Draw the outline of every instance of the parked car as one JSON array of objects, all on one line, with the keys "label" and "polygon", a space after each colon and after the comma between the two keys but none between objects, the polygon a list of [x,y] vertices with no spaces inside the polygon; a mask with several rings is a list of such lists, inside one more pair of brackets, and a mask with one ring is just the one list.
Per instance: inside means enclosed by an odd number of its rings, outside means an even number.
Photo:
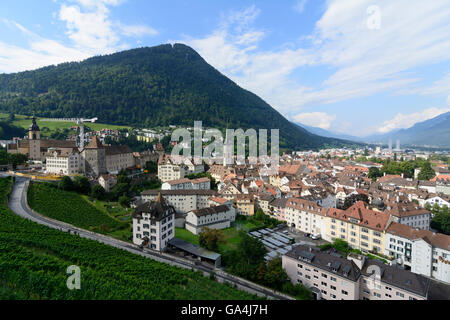
[{"label": "parked car", "polygon": [[315,235],[311,235],[311,237],[313,240],[317,240],[321,239],[321,236],[317,234]]},{"label": "parked car", "polygon": [[311,237],[311,234],[309,233],[305,233],[305,237]]}]

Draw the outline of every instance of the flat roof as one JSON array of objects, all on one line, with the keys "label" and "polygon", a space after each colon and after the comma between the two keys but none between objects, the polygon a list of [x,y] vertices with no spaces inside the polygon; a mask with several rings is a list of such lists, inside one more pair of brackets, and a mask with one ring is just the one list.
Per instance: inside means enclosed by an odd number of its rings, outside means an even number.
[{"label": "flat roof", "polygon": [[221,256],[219,253],[213,252],[197,246],[181,239],[176,238],[172,238],[167,242],[171,245],[182,250],[197,256],[216,261],[216,260],[220,258]]}]

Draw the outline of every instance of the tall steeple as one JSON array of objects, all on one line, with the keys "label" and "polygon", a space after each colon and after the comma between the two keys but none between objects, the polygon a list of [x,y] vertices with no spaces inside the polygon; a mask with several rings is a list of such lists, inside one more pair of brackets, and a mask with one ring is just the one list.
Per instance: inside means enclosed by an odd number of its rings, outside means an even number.
[{"label": "tall steeple", "polygon": [[32,123],[29,127],[29,134],[28,136],[30,140],[39,140],[40,138],[40,129],[36,122],[36,118],[33,114]]}]

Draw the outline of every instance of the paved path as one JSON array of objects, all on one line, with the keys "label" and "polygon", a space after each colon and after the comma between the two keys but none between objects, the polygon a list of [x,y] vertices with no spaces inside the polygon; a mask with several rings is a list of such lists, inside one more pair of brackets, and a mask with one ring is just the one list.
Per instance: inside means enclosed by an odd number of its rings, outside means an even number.
[{"label": "paved path", "polygon": [[149,249],[139,249],[136,245],[122,241],[106,236],[75,227],[69,224],[45,217],[35,212],[28,206],[26,198],[26,192],[30,180],[23,177],[17,177],[7,206],[16,214],[22,217],[51,228],[78,235],[84,238],[93,240],[118,248],[161,262],[188,269],[194,269],[202,272],[207,275],[214,271],[217,282],[227,282],[233,285],[237,285],[238,289],[270,299],[283,300],[292,300],[294,299],[281,293],[276,292],[253,283],[246,280],[229,274],[219,269],[196,263],[189,260],[163,253],[156,252]]}]

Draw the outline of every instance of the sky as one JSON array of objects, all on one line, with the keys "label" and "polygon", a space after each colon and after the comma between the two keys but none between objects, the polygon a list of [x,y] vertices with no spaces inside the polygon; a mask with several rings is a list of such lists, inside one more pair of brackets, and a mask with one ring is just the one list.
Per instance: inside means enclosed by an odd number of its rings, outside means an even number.
[{"label": "sky", "polygon": [[240,86],[257,94],[289,120],[336,132],[359,136],[384,133],[401,128],[406,128],[450,110],[450,0],[285,0],[281,1],[217,0],[213,1],[201,0],[1,0],[0,5],[0,73],[12,73],[70,61],[79,61],[95,55],[108,54],[128,49],[170,43],[183,43],[192,47],[209,63]]}]

